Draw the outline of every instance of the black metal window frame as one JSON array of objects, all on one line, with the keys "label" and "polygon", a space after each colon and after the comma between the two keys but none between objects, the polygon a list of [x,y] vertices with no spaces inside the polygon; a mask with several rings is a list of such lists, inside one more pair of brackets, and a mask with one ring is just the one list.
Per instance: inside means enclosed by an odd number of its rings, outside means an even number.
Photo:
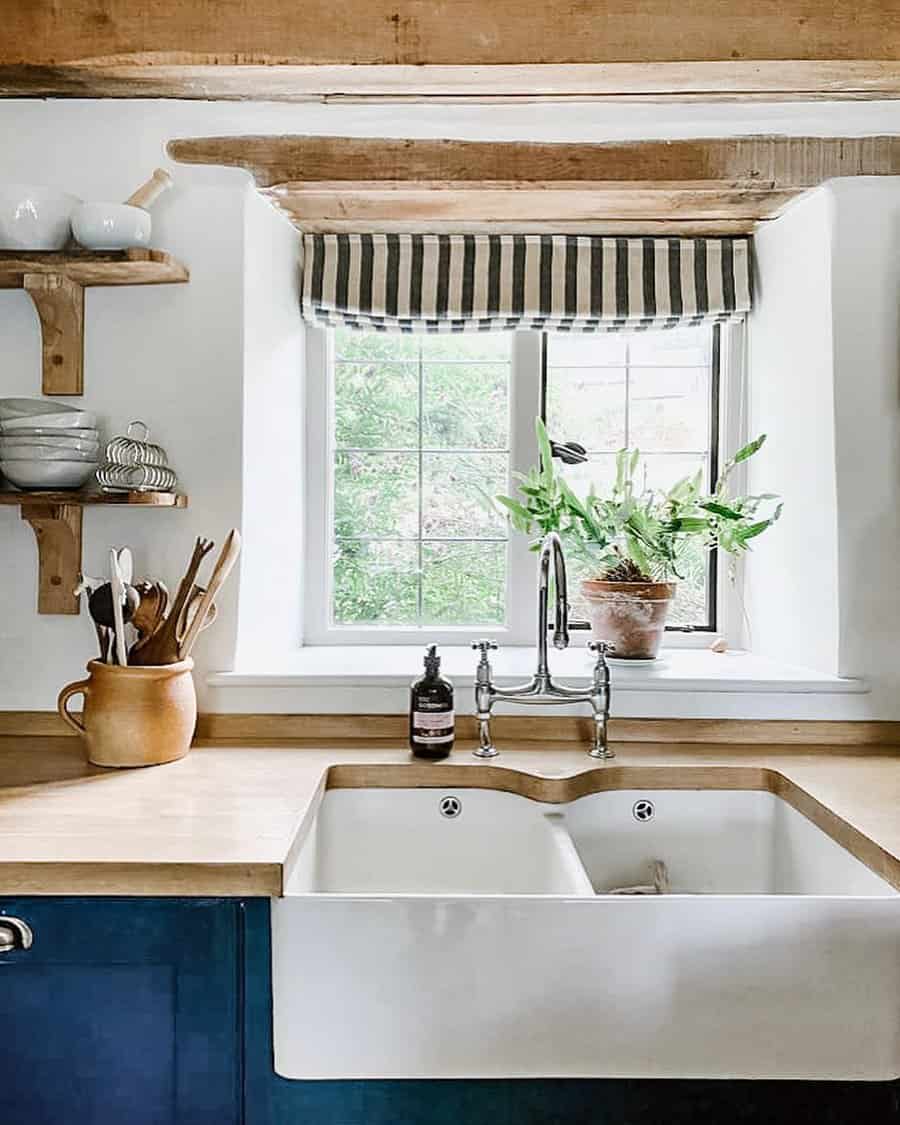
[{"label": "black metal window frame", "polygon": [[[709,428],[710,478],[713,486],[718,478],[720,467],[720,397],[722,332],[721,325],[715,324],[712,331],[712,348],[710,368],[710,424]],[[708,563],[707,606],[706,622],[699,624],[666,626],[666,631],[676,633],[716,633],[718,620],[718,587],[719,569],[718,550],[710,551]],[[540,410],[542,421],[547,422],[548,354],[548,333],[541,332]],[[574,620],[569,623],[572,629],[590,629],[589,622]],[[566,441],[566,434],[551,434],[554,440]]]}]

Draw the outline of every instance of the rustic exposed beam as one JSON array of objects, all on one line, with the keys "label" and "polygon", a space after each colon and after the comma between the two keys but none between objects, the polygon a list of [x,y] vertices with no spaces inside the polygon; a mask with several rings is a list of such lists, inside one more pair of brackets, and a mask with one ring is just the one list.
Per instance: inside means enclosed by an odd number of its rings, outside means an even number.
[{"label": "rustic exposed beam", "polygon": [[740,6],[717,0],[591,0],[565,0],[527,6],[508,0],[295,0],[205,3],[165,0],[140,5],[131,0],[33,0],[5,6],[0,36],[0,93],[96,96],[303,97],[332,94],[433,96],[441,94],[531,96],[560,94],[729,95],[749,93],[844,96],[900,95],[900,0],[759,0]]},{"label": "rustic exposed beam", "polygon": [[248,136],[183,139],[169,142],[169,154],[179,162],[228,165],[248,169],[261,191],[302,229],[386,229],[393,223],[418,224],[419,229],[503,222],[557,226],[564,222],[644,225],[738,223],[744,226],[772,217],[801,193],[837,176],[900,174],[900,137],[836,138],[758,137],[600,144],[561,144],[309,136]]}]

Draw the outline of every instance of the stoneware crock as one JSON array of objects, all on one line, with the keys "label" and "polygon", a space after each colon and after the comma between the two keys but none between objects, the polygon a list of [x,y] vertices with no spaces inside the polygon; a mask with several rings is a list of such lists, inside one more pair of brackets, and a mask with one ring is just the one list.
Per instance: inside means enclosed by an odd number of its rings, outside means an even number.
[{"label": "stoneware crock", "polygon": [[[188,754],[197,719],[196,696],[192,676],[193,660],[189,659],[169,665],[144,667],[125,667],[92,661],[87,665],[88,677],[64,687],[58,698],[58,712],[65,722],[84,738],[90,763],[110,767],[132,767],[159,764],[179,759]],[[66,705],[69,699],[78,693],[84,696],[84,707],[81,716],[68,712]]]}]

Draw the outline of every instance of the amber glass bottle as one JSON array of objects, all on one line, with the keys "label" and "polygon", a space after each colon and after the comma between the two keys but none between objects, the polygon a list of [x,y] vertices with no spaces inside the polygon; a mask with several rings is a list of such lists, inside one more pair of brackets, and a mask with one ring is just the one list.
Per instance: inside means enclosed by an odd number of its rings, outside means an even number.
[{"label": "amber glass bottle", "polygon": [[431,645],[426,648],[425,665],[425,675],[411,684],[409,743],[414,756],[437,761],[448,756],[453,748],[455,726],[453,688],[452,683],[440,675],[440,659],[437,654],[437,645]]}]

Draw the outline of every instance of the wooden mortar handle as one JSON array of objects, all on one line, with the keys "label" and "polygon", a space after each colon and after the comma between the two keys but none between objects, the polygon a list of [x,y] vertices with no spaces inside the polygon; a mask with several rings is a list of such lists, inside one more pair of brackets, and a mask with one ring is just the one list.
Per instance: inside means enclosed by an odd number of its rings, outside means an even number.
[{"label": "wooden mortar handle", "polygon": [[163,169],[159,168],[154,171],[153,175],[126,200],[127,205],[148,209],[162,193],[172,186],[172,177]]},{"label": "wooden mortar handle", "polygon": [[66,704],[73,695],[82,694],[86,700],[91,679],[87,678],[80,681],[71,683],[63,688],[58,697],[57,704],[57,709],[60,716],[72,729],[81,734],[86,734],[84,723],[67,710]]}]

